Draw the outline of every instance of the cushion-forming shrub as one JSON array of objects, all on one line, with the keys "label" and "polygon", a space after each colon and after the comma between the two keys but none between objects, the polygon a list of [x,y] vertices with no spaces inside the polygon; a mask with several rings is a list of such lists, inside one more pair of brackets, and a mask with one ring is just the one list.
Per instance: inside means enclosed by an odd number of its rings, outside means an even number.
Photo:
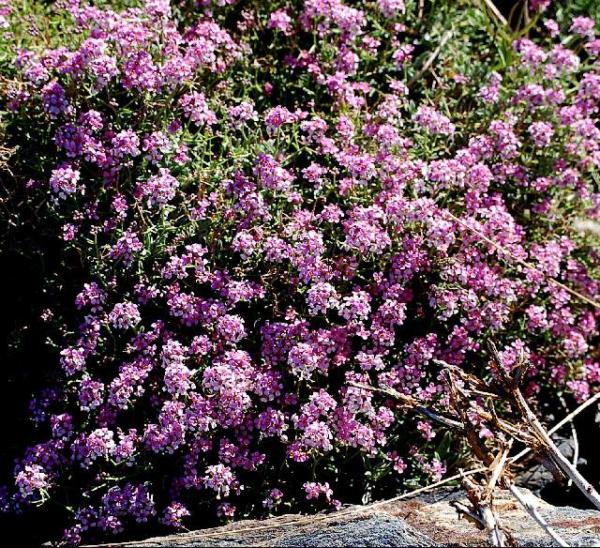
[{"label": "cushion-forming shrub", "polygon": [[[508,368],[523,354],[533,363],[524,387],[529,398],[541,399],[558,390],[583,401],[598,384],[600,369],[592,351],[597,332],[598,255],[593,236],[576,230],[575,220],[600,216],[598,102],[600,98],[599,43],[592,20],[579,17],[561,34],[553,19],[538,24],[537,39],[517,38],[505,63],[483,62],[479,78],[441,71],[432,81],[420,69],[435,47],[419,49],[417,6],[401,0],[346,2],[332,0],[172,3],[156,0],[110,9],[71,0],[55,4],[49,17],[62,31],[48,43],[33,38],[15,53],[13,74],[5,89],[7,130],[18,145],[16,177],[31,201],[40,201],[48,226],[60,228],[64,249],[76,250],[89,277],[74,298],[72,317],[61,322],[55,382],[31,402],[40,438],[20,456],[2,500],[7,511],[22,511],[30,504],[65,504],[65,541],[76,544],[103,532],[118,533],[150,521],[176,527],[207,524],[207,511],[225,517],[326,505],[335,507],[385,483],[390,490],[414,481],[439,479],[445,473],[444,442],[430,423],[405,416],[392,402],[348,384],[352,381],[393,388],[443,410],[447,396],[443,372],[433,358],[485,373],[485,339],[497,340]],[[22,14],[5,8],[1,19],[9,29]]]}]

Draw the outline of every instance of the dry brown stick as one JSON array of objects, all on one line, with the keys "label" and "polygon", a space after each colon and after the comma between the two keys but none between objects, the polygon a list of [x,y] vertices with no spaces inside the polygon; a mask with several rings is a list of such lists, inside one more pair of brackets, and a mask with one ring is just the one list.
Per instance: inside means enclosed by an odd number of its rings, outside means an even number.
[{"label": "dry brown stick", "polygon": [[496,458],[490,467],[492,471],[492,474],[488,482],[486,489],[486,498],[491,499],[493,493],[497,483],[504,471],[507,461],[508,455],[512,446],[512,439]]},{"label": "dry brown stick", "polygon": [[[377,392],[398,400],[422,415],[449,428],[452,428],[464,431],[464,423],[437,413],[419,404],[417,400],[412,397],[388,388],[380,388],[351,381],[347,385],[373,392]],[[528,442],[526,432],[524,432],[516,426],[511,424],[506,421],[498,419],[498,426],[503,429],[506,433],[524,442]],[[491,421],[495,418],[489,413],[483,410],[479,410],[480,416],[485,420]]]},{"label": "dry brown stick", "polygon": [[[530,407],[514,379],[509,374],[507,370],[503,365],[501,357],[494,343],[490,341],[488,345],[492,358],[492,363],[505,384],[505,389],[512,405],[518,410],[533,434],[538,438],[540,446],[538,450],[542,457],[548,457],[553,464],[561,470],[566,477],[571,478],[573,482],[592,503],[600,510],[600,495],[596,490],[563,455],[551,438],[550,434],[546,430]],[[518,368],[526,364],[521,356]],[[551,472],[553,467],[547,466]]]},{"label": "dry brown stick", "polygon": [[539,513],[537,509],[515,485],[511,483],[509,489],[511,493],[529,514],[558,545],[563,547],[567,547],[569,546],[559,534],[555,532]]},{"label": "dry brown stick", "polygon": [[508,26],[508,23],[506,19],[502,14],[497,8],[495,4],[490,0],[483,0],[486,5],[502,25]]},{"label": "dry brown stick", "polygon": [[490,540],[493,546],[501,547],[505,547],[505,537],[498,523],[498,517],[489,504],[485,503],[481,505],[481,513],[486,530],[488,530]]},{"label": "dry brown stick", "polygon": [[472,506],[472,510],[470,513],[461,503],[455,504],[456,508],[472,518],[479,523],[482,528],[487,531],[489,541],[492,546],[499,547],[505,546],[506,538],[500,526],[498,517],[494,511],[492,501],[492,497],[485,492],[480,485],[469,478],[463,476],[462,481],[462,486]]},{"label": "dry brown stick", "polygon": [[[501,446],[500,452],[493,460],[489,466],[490,477],[482,497],[480,486],[469,480],[463,479],[464,488],[477,516],[481,516],[481,522],[488,532],[490,545],[503,547],[505,538],[500,528],[498,518],[494,512],[493,505],[493,495],[497,481],[501,481],[504,488],[508,487],[517,500],[551,538],[563,546],[568,546],[564,541],[545,521],[537,511],[536,507],[529,502],[514,486],[509,474],[505,474],[505,467],[511,447],[500,440]],[[526,372],[527,364],[522,355],[519,359],[517,367],[513,371],[511,376],[503,366],[502,359],[495,345],[490,342],[489,349],[497,372],[504,385],[508,400],[525,416],[525,423],[539,438],[541,435],[534,423],[537,419],[522,397],[518,386],[522,375]],[[540,445],[545,450],[548,442],[544,439],[541,445],[535,436],[530,444]],[[475,447],[468,437],[472,449],[476,454],[480,452],[478,442]],[[467,435],[472,431],[465,419],[463,419]],[[496,426],[500,425],[501,421],[496,415],[492,406]],[[468,400],[468,395],[462,394],[462,400]],[[476,378],[476,383],[481,382]],[[450,374],[451,380],[454,375]]]},{"label": "dry brown stick", "polygon": [[513,260],[522,266],[534,271],[544,277],[549,282],[566,291],[570,294],[588,303],[596,308],[600,308],[600,303],[595,300],[584,295],[548,275],[530,263],[516,256],[503,246],[486,236],[480,231],[471,226],[451,213],[450,211],[446,210],[446,214],[465,228],[475,234],[484,241],[508,256]]},{"label": "dry brown stick", "polygon": [[[573,420],[570,420],[569,423],[571,431],[571,435],[573,443],[573,451],[572,464],[574,468],[577,468],[579,457],[579,444],[577,431],[574,424]],[[559,399],[563,407],[568,413],[569,409],[563,396],[561,395]],[[572,485],[573,481],[569,478],[567,485],[569,489]]]},{"label": "dry brown stick", "polygon": [[495,515],[488,505],[482,504],[470,509],[464,504],[459,501],[454,501],[450,504],[456,509],[459,514],[462,514],[469,518],[483,529],[488,532],[488,538],[491,546],[498,547],[505,547],[505,538],[499,526]]},{"label": "dry brown stick", "polygon": [[504,485],[511,480],[503,476],[506,468],[508,456],[512,447],[513,440],[510,440],[502,450],[499,456],[495,459],[492,474],[486,488],[486,498],[489,502],[493,511],[493,494],[498,481],[502,481]]},{"label": "dry brown stick", "polygon": [[375,387],[364,384],[351,381],[347,383],[350,386],[368,391],[381,393],[398,400],[411,407],[416,411],[433,420],[450,428],[463,429],[463,423],[436,413],[421,405],[413,398],[392,389],[380,388]]},{"label": "dry brown stick", "polygon": [[[489,467],[483,466],[459,473],[419,489],[389,500],[390,502],[403,499],[414,495],[419,494],[460,479],[464,476],[468,476],[485,471]],[[600,399],[600,391],[593,396],[581,404],[570,413],[553,426],[547,433],[553,434],[559,430],[571,420]],[[533,450],[529,447],[527,447],[515,455],[509,458],[510,463],[513,464],[517,462]],[[357,383],[350,382],[349,384],[353,386],[371,391],[378,391],[385,390]],[[424,411],[427,408],[420,406]],[[447,421],[442,423],[448,426]],[[401,395],[405,398],[411,398],[407,396]],[[382,504],[386,504],[385,500]],[[437,420],[437,417],[432,420]]]},{"label": "dry brown stick", "polygon": [[562,454],[542,425],[530,408],[520,390],[515,390],[516,401],[532,429],[537,433],[544,445],[553,461],[567,477],[572,479],[574,483],[591,502],[600,510],[600,495],[596,490]]},{"label": "dry brown stick", "polygon": [[[390,499],[373,503],[371,507],[381,506],[415,496],[420,494],[445,485],[454,481],[460,480],[462,477],[471,476],[485,471],[489,468],[486,466],[475,468],[454,475],[429,485],[417,489]],[[600,399],[600,391],[591,398],[582,403],[567,416],[553,426],[547,433],[551,434],[555,433],[576,416]],[[508,459],[512,465],[517,462],[533,450],[528,447]]]},{"label": "dry brown stick", "polygon": [[407,85],[409,88],[420,78],[427,72],[433,63],[440,53],[442,49],[448,41],[452,35],[452,31],[446,31],[442,37],[437,47],[430,55],[419,71],[410,80]]},{"label": "dry brown stick", "polygon": [[[550,435],[555,433],[568,423],[576,416],[592,405],[600,399],[600,392],[597,392],[596,394],[581,404],[565,417],[553,426],[548,432]],[[531,448],[527,447],[517,454],[511,457],[511,462],[515,462],[519,460],[531,451]]]}]

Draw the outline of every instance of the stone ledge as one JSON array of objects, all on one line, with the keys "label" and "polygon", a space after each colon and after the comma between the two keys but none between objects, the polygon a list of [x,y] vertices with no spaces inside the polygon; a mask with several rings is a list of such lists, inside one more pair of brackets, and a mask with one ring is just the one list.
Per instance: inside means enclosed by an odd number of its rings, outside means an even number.
[{"label": "stone ledge", "polygon": [[[472,524],[460,518],[451,503],[456,500],[464,500],[462,492],[453,490],[440,490],[424,497],[360,507],[347,507],[336,513],[310,516],[286,515],[261,521],[240,521],[221,527],[130,542],[95,545],[95,547],[146,548],[189,547],[241,547],[258,546],[283,547],[418,546],[488,546],[487,536]],[[600,546],[600,511],[551,506],[527,491],[543,516],[572,546]],[[502,524],[520,546],[554,546],[552,542],[532,519],[507,493],[501,492],[496,499],[496,505]]]}]

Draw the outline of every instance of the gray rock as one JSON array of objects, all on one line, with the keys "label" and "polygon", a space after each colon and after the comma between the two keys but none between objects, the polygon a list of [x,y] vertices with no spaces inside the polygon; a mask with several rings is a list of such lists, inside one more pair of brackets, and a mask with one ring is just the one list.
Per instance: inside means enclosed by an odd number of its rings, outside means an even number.
[{"label": "gray rock", "polygon": [[347,547],[351,546],[364,547],[380,547],[435,546],[432,540],[407,525],[405,521],[399,518],[382,515],[380,516],[373,516],[361,521],[354,521],[334,527],[312,532],[308,531],[301,534],[292,534],[284,536],[272,546],[289,547]]},{"label": "gray rock", "polygon": [[[101,545],[126,548],[205,547],[308,547],[313,548],[363,546],[383,547],[392,546],[489,546],[487,535],[458,514],[451,502],[458,500],[465,502],[463,492],[455,489],[439,489],[420,498],[345,508],[336,513],[311,516],[287,515],[262,521],[242,521],[220,527],[126,543]],[[600,546],[600,511],[553,506],[526,492],[543,517],[571,546]],[[495,507],[502,528],[514,538],[518,546],[554,546],[552,541],[537,524],[507,492],[499,491],[495,496]]]}]

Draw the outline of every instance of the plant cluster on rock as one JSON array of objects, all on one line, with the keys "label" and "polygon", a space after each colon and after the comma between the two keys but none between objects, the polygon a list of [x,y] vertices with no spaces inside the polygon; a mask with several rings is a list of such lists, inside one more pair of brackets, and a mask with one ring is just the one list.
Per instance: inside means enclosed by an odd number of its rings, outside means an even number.
[{"label": "plant cluster on rock", "polygon": [[[294,509],[335,507],[365,492],[440,479],[452,454],[431,423],[406,417],[391,401],[349,385],[353,382],[388,387],[442,410],[449,394],[434,358],[481,373],[486,339],[498,340],[504,365],[510,368],[523,352],[532,364],[525,383],[526,397],[539,402],[559,391],[582,402],[599,386],[600,363],[596,352],[599,284],[598,238],[575,228],[577,219],[600,219],[598,102],[600,98],[600,44],[593,19],[582,16],[558,23],[546,12],[549,2],[531,2],[533,24],[501,52],[479,35],[480,62],[470,64],[435,50],[442,37],[434,14],[424,18],[416,1],[250,0],[107,2],[61,1],[42,8],[47,28],[30,29],[20,6],[0,1],[0,27],[14,57],[2,70],[3,123],[14,151],[11,174],[27,202],[38,205],[43,229],[57,232],[64,253],[77,258],[85,280],[65,292],[71,312],[49,308],[44,319],[54,327],[55,361],[51,383],[31,400],[31,416],[38,426],[38,439],[20,454],[0,501],[7,512],[25,512],[30,505],[60,504],[64,509],[64,541],[73,544],[109,533],[126,533],[147,522],[176,527],[200,526],[214,515],[226,518]],[[469,8],[469,16],[482,25],[489,19],[482,8]],[[470,30],[456,26],[447,44],[463,40]]]}]

